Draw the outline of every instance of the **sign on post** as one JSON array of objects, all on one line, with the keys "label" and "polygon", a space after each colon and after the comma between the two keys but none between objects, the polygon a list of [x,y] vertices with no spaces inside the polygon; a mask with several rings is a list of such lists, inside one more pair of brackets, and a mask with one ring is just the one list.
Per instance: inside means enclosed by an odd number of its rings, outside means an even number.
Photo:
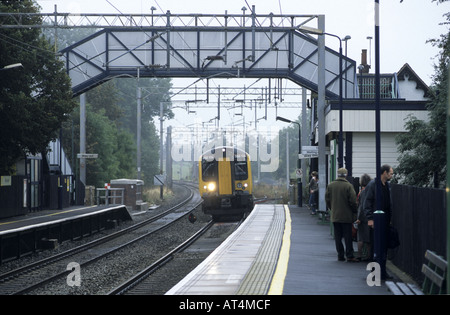
[{"label": "sign on post", "polygon": [[317,158],[318,156],[318,146],[302,146],[302,152],[303,153],[299,154],[299,159],[312,158]]},{"label": "sign on post", "polygon": [[302,146],[302,154],[318,154],[318,146]]},{"label": "sign on post", "polygon": [[78,153],[77,156],[77,158],[93,159],[94,159],[98,158],[98,154],[92,154],[82,153]]},{"label": "sign on post", "polygon": [[162,174],[163,175],[155,175],[154,178],[154,185],[160,186],[164,186],[166,178],[166,175]]}]

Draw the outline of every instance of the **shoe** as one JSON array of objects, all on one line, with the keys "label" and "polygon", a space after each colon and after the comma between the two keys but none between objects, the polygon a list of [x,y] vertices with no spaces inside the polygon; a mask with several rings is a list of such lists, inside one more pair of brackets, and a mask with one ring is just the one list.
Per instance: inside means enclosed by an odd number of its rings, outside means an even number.
[{"label": "shoe", "polygon": [[338,257],[338,261],[345,261],[345,258],[343,257]]},{"label": "shoe", "polygon": [[353,257],[349,258],[347,258],[347,262],[359,262],[359,260]]}]

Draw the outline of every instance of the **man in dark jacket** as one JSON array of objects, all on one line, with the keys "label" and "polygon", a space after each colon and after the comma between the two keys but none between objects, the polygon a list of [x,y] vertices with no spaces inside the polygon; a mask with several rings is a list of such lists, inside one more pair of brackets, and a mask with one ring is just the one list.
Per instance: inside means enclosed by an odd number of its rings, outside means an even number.
[{"label": "man in dark jacket", "polygon": [[335,243],[339,261],[344,261],[344,247],[342,243],[342,238],[344,238],[345,244],[345,254],[347,261],[352,262],[357,261],[354,256],[352,234],[352,224],[356,218],[357,205],[356,200],[356,194],[352,185],[346,180],[347,172],[346,168],[340,168],[338,171],[338,178],[328,185],[325,196],[327,206],[331,211],[331,220],[333,224]]},{"label": "man in dark jacket", "polygon": [[[377,179],[373,179],[366,187],[366,198],[364,202],[363,207],[365,213],[368,221],[368,225],[371,229],[371,243],[374,244],[373,234],[374,222],[373,215],[376,210],[380,210],[384,212],[385,218],[384,224],[385,238],[385,242],[387,239],[388,233],[388,228],[390,224],[391,218],[392,205],[390,193],[390,187],[389,182],[393,175],[393,169],[388,165],[382,165],[379,171],[381,199],[381,209],[377,209],[376,194],[376,187]],[[377,257],[376,261],[380,264],[381,274],[382,280],[390,279],[391,277],[387,274],[386,269],[387,249],[385,244],[383,244],[384,251],[381,255],[381,257]]]}]

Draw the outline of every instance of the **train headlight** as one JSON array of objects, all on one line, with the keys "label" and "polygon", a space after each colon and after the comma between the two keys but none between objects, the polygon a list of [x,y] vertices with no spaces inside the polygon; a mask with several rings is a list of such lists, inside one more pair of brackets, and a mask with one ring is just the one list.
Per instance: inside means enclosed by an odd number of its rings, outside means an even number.
[{"label": "train headlight", "polygon": [[207,187],[209,191],[213,191],[217,188],[216,187],[215,183],[209,183]]},{"label": "train headlight", "polygon": [[237,188],[242,189],[242,183],[237,183]]}]

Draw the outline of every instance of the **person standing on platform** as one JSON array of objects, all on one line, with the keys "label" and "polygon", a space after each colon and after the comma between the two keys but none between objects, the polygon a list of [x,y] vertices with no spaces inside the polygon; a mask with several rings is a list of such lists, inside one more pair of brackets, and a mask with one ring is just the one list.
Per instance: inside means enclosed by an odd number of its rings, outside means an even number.
[{"label": "person standing on platform", "polygon": [[[333,222],[335,243],[339,261],[345,261],[344,254],[348,262],[355,262],[359,261],[354,256],[352,234],[352,225],[355,220],[357,208],[355,188],[345,179],[348,173],[345,168],[338,168],[338,178],[328,185],[325,196],[327,206],[331,211],[331,222]],[[342,238],[344,238],[345,246],[345,252],[342,242]]]},{"label": "person standing on platform", "polygon": [[[374,223],[373,216],[375,211],[380,210],[384,212],[385,219],[384,224],[385,224],[386,240],[387,240],[390,223],[391,219],[392,203],[390,191],[390,186],[389,182],[392,178],[393,174],[393,168],[385,163],[379,170],[381,185],[381,209],[376,209],[376,178],[370,181],[366,188],[366,198],[363,205],[365,214],[368,221],[368,226],[370,227],[371,243],[374,244],[373,233],[374,235]],[[392,278],[386,271],[387,248],[385,245],[384,251],[381,255],[380,262],[381,276],[382,280],[388,280]]]},{"label": "person standing on platform", "polygon": [[310,194],[309,203],[311,211],[311,215],[315,215],[317,210],[318,198],[318,172],[314,171],[310,173],[312,177],[309,184]]},{"label": "person standing on platform", "polygon": [[[365,213],[363,208],[364,202],[366,198],[366,193],[365,189],[368,184],[371,180],[371,177],[367,174],[363,174],[360,179],[361,190],[357,197],[358,210],[357,211],[357,221],[355,222],[358,226],[357,230],[358,250],[360,262],[362,260],[366,261],[370,261],[372,257],[371,255],[370,230]],[[365,256],[363,256],[363,251],[365,252]]]}]

